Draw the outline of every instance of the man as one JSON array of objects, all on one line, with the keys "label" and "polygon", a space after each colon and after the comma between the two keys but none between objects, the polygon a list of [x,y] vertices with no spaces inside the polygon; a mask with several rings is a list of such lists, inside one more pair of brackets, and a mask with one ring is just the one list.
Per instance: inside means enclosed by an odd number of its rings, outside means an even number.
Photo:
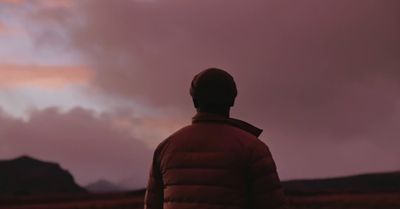
[{"label": "man", "polygon": [[221,208],[244,209],[269,209],[280,208],[285,205],[285,199],[274,161],[266,144],[257,138],[261,134],[261,130],[245,122],[229,117],[230,108],[234,103],[237,93],[236,85],[231,75],[221,69],[211,68],[196,75],[192,81],[190,91],[197,113],[192,120],[192,124],[183,128],[176,132],[159,144],[154,153],[150,175],[145,196],[145,209],[216,209]]}]

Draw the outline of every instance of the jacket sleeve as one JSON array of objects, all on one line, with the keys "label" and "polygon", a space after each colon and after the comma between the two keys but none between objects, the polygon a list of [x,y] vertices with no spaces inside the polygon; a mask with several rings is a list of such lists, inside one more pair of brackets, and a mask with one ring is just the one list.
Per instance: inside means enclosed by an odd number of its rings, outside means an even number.
[{"label": "jacket sleeve", "polygon": [[258,141],[252,149],[249,160],[248,171],[247,175],[249,208],[252,209],[269,209],[286,208],[286,200],[280,180],[276,170],[276,166],[271,154],[267,145],[260,140],[256,140]]},{"label": "jacket sleeve", "polygon": [[164,198],[163,189],[163,182],[159,164],[158,159],[159,149],[156,149],[154,153],[151,167],[147,186],[145,194],[144,205],[144,209],[162,209],[163,207]]}]

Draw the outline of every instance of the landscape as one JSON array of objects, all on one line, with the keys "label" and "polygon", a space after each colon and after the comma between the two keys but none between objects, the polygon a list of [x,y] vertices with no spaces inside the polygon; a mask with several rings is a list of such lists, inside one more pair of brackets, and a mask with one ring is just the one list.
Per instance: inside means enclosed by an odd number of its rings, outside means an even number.
[{"label": "landscape", "polygon": [[[22,156],[11,160],[0,160],[0,209],[124,209],[143,208],[145,189],[128,191],[106,180],[101,180],[92,184],[82,187],[76,184],[72,176],[67,170],[63,170],[57,163],[45,162],[26,156]],[[366,174],[344,177],[324,179],[302,180],[284,181],[283,183],[288,200],[289,209],[396,209],[400,208],[400,172],[383,173]]]},{"label": "landscape", "polygon": [[[278,177],[282,183],[289,209],[400,209],[400,0],[101,0],[0,0],[0,209],[143,209],[146,183],[161,191],[158,183],[162,178],[165,191],[169,185],[176,185],[163,197],[180,205],[208,196],[211,204],[218,202],[225,209],[239,202],[241,195],[231,197],[228,186],[245,185],[240,171],[246,171],[247,177],[257,179],[252,190],[265,194],[266,190],[279,188]],[[176,175],[162,173],[149,181],[149,171],[155,168],[155,160],[171,163]],[[261,201],[248,201],[254,205],[271,203],[272,197]],[[182,152],[177,155],[157,160],[166,152]],[[231,172],[230,164],[244,167]],[[273,198],[283,203],[284,196]]]}]

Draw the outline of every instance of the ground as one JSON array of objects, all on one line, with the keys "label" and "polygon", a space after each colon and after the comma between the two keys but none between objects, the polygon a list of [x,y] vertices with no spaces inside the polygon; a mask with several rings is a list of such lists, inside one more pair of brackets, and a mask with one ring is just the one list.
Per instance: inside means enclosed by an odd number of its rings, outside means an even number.
[{"label": "ground", "polygon": [[[16,197],[0,198],[0,208],[3,209],[126,209],[143,208],[143,191],[135,192],[112,194],[86,195],[73,196],[69,195],[47,196],[25,197]],[[289,196],[289,208],[292,209],[400,209],[400,193],[382,193],[380,194],[342,194],[295,196]]]}]

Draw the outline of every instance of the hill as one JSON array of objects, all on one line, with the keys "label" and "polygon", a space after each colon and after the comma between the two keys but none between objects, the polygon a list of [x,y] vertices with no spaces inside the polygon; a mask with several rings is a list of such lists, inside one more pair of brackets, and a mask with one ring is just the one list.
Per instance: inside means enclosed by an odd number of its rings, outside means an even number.
[{"label": "hill", "polygon": [[68,171],[61,168],[58,164],[50,162],[44,162],[27,156],[23,156],[18,158],[10,160],[0,160],[0,195],[24,195],[43,194],[86,193],[86,190],[77,185],[74,180],[72,175]]},{"label": "hill", "polygon": [[313,194],[336,193],[396,193],[400,192],[400,172],[390,172],[386,173],[380,173],[364,174],[344,177],[321,179],[301,180],[297,180],[287,181],[283,182],[284,187],[287,194]]},{"label": "hill", "polygon": [[106,180],[99,180],[97,181],[92,183],[85,186],[86,189],[91,192],[96,193],[105,193],[118,192],[125,191],[123,188],[113,183]]}]

